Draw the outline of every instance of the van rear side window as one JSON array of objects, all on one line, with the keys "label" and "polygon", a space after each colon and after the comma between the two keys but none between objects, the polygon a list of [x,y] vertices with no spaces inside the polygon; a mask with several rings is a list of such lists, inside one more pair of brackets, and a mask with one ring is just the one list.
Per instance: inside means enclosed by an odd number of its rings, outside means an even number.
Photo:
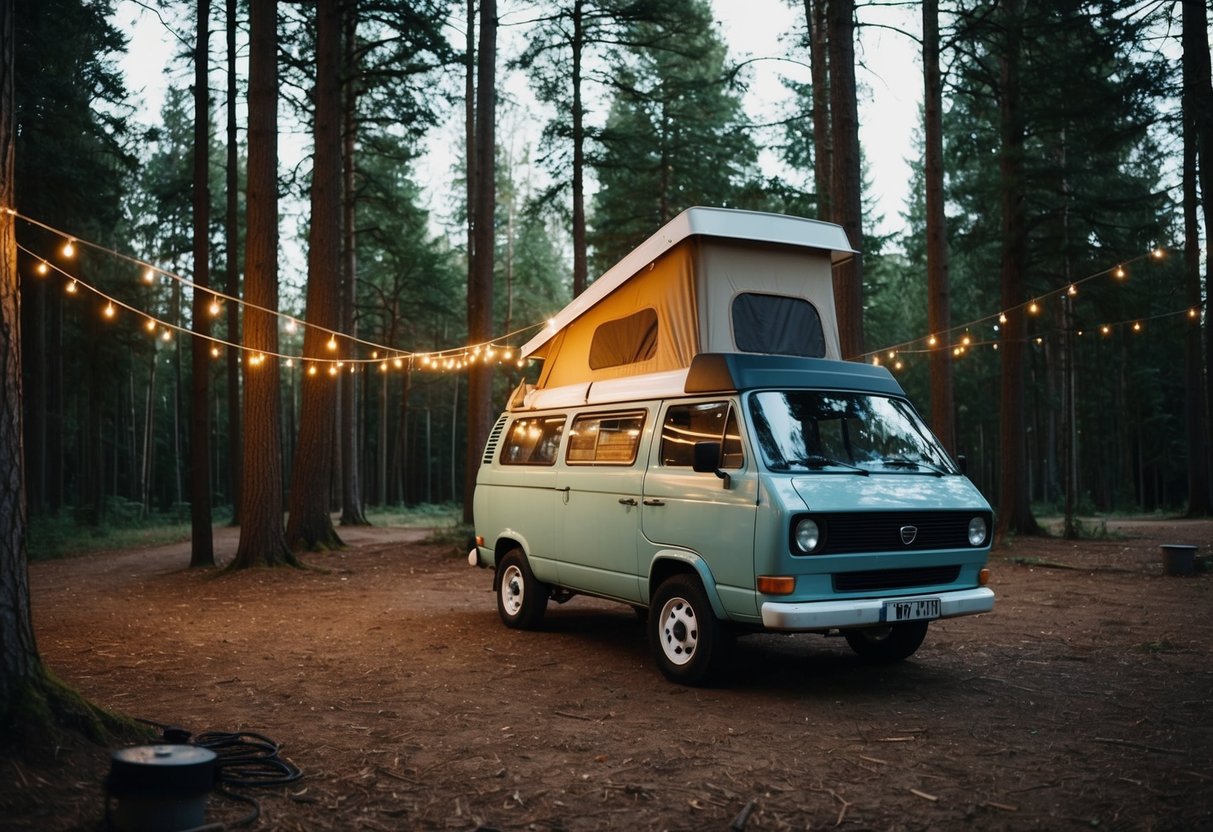
[{"label": "van rear side window", "polygon": [[627,413],[580,416],[575,419],[572,426],[566,460],[571,464],[632,464],[635,460],[640,437],[644,425],[645,411]]},{"label": "van rear side window", "polygon": [[516,420],[511,427],[504,443],[500,458],[501,464],[516,465],[553,465],[556,461],[566,419],[565,415],[555,415]]}]

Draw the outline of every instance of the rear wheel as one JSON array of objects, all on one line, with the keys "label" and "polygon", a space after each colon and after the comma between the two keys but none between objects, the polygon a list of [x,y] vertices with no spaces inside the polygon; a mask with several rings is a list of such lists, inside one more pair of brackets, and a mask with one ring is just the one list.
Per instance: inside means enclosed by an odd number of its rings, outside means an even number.
[{"label": "rear wheel", "polygon": [[513,548],[497,563],[497,604],[500,617],[508,627],[520,629],[533,629],[539,625],[545,612],[551,588],[534,577],[524,554],[520,548]]},{"label": "rear wheel", "polygon": [[843,634],[848,644],[855,653],[870,661],[878,663],[892,663],[903,660],[915,653],[924,640],[928,626],[927,620],[872,627],[844,630]]},{"label": "rear wheel", "polygon": [[650,642],[658,667],[670,681],[695,686],[709,681],[722,656],[724,645],[721,622],[717,620],[699,580],[689,575],[681,574],[670,577],[661,584],[654,595],[647,620]]}]

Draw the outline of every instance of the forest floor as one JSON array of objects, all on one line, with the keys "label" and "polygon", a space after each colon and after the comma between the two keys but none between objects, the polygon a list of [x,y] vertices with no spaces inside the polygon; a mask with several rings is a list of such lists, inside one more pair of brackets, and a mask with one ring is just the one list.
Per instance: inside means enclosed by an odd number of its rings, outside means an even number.
[{"label": "forest floor", "polygon": [[[425,531],[389,528],[341,529],[349,549],[308,558],[311,570],[189,571],[187,545],[97,554],[30,565],[37,645],[50,669],[96,703],[131,716],[202,730],[254,731],[276,739],[304,777],[291,785],[242,790],[261,801],[257,830],[766,830],[1213,829],[1213,573],[1187,578],[1163,576],[1159,543],[1193,543],[1210,555],[1213,521],[1109,520],[1100,540],[1020,539],[992,554],[994,613],[935,623],[916,656],[891,668],[864,665],[836,638],[764,635],[741,638],[721,685],[697,690],[667,683],[653,666],[639,619],[627,607],[581,598],[550,608],[542,632],[509,631],[498,620],[488,571],[469,568],[459,547],[426,542]],[[109,750],[82,743],[54,749],[52,764],[0,755],[0,829],[101,829]],[[238,821],[248,808],[212,794],[207,821]],[[236,532],[219,528],[215,543],[222,562],[235,550]]]}]

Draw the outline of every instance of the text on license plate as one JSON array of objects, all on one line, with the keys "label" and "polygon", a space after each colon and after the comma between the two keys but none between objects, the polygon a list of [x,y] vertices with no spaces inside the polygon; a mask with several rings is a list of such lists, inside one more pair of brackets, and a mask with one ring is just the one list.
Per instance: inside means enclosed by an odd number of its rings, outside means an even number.
[{"label": "text on license plate", "polygon": [[883,621],[888,622],[893,622],[940,618],[940,598],[927,598],[902,601],[891,601],[885,602],[883,610]]}]

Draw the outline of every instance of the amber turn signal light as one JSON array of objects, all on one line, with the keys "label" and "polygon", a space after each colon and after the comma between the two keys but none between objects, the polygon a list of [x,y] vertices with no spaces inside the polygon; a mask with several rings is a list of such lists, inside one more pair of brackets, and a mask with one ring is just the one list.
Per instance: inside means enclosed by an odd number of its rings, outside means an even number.
[{"label": "amber turn signal light", "polygon": [[770,595],[784,595],[791,594],[795,588],[795,578],[790,576],[759,576],[757,579],[757,588],[759,592]]},{"label": "amber turn signal light", "polygon": [[982,568],[978,574],[978,586],[987,586],[990,580],[990,570],[987,568]]},{"label": "amber turn signal light", "polygon": [[484,537],[479,535],[475,537],[476,546],[484,546],[485,544]]}]

